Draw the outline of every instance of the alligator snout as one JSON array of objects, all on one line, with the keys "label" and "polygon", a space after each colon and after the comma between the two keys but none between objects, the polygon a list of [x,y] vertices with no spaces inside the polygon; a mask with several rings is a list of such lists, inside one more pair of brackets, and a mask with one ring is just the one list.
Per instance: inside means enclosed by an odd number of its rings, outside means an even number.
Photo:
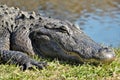
[{"label": "alligator snout", "polygon": [[115,53],[113,49],[109,48],[101,48],[103,49],[99,49],[98,54],[97,58],[98,57],[97,59],[101,62],[104,63],[108,63],[113,61],[114,59],[115,61]]}]

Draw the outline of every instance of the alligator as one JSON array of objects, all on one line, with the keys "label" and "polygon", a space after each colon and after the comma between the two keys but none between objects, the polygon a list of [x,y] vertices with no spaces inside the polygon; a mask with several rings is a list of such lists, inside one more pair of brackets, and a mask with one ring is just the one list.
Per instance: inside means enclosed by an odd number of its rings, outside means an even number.
[{"label": "alligator", "polygon": [[25,70],[31,67],[31,66],[35,66],[41,69],[45,67],[47,64],[44,62],[40,62],[33,59],[33,55],[37,55],[44,58],[46,57],[50,57],[52,59],[56,58],[62,60],[80,63],[83,62],[88,62],[92,63],[94,62],[105,63],[109,63],[115,60],[115,53],[113,49],[108,47],[105,47],[99,44],[94,41],[88,36],[79,28],[76,27],[75,24],[65,20],[64,21],[48,17],[42,16],[40,14],[33,12],[23,11],[16,7],[9,7],[5,5],[0,5],[0,62],[2,63],[17,64],[23,67],[23,70]]}]

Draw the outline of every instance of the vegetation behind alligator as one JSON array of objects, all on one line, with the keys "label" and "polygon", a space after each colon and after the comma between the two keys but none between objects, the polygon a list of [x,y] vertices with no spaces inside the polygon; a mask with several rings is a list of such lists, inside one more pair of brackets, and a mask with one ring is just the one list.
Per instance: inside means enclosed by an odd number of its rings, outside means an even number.
[{"label": "vegetation behind alligator", "polygon": [[[1,63],[7,63],[18,64],[22,66],[24,70],[34,65],[40,68],[43,68],[45,65],[45,63],[40,62],[40,63],[29,57],[30,55],[34,55],[36,54],[40,56],[45,57],[57,58],[59,59],[72,61],[79,62],[110,62],[114,60],[115,58],[115,54],[113,50],[112,49],[103,47],[95,42],[82,31],[73,24],[68,21],[63,21],[51,18],[43,17],[39,14],[37,14],[33,12],[27,12],[19,10],[19,8],[9,7],[8,7],[5,5],[1,5],[0,8],[0,57],[1,55],[0,59]],[[28,55],[24,54],[27,53]]]}]

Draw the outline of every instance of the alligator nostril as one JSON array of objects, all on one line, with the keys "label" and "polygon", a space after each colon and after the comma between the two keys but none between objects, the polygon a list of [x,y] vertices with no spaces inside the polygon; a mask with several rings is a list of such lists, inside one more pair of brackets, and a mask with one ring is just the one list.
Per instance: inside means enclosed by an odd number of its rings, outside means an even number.
[{"label": "alligator nostril", "polygon": [[96,59],[100,60],[100,62],[105,63],[109,63],[115,60],[115,56],[116,58],[114,50],[110,48],[106,47],[104,48],[102,48],[98,50],[98,54],[96,55]]},{"label": "alligator nostril", "polygon": [[101,53],[108,52],[112,52],[113,50],[109,48],[105,47],[106,48],[102,48],[97,51]]}]

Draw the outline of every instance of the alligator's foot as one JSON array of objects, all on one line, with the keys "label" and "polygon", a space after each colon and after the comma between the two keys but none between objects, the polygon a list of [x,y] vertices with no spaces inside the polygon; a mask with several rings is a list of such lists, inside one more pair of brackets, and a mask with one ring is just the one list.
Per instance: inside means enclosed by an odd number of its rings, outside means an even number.
[{"label": "alligator's foot", "polygon": [[31,61],[32,62],[28,62],[22,65],[21,66],[21,70],[24,71],[28,69],[33,69],[34,65],[37,69],[42,69],[47,66],[47,62],[43,62]]},{"label": "alligator's foot", "polygon": [[47,63],[45,62],[39,62],[31,58],[27,55],[21,52],[17,51],[4,50],[0,50],[0,55],[1,63],[4,63],[5,65],[5,63],[18,65],[21,66],[21,70],[25,71],[27,69],[33,68],[34,66],[39,69],[42,69],[47,66]]}]

